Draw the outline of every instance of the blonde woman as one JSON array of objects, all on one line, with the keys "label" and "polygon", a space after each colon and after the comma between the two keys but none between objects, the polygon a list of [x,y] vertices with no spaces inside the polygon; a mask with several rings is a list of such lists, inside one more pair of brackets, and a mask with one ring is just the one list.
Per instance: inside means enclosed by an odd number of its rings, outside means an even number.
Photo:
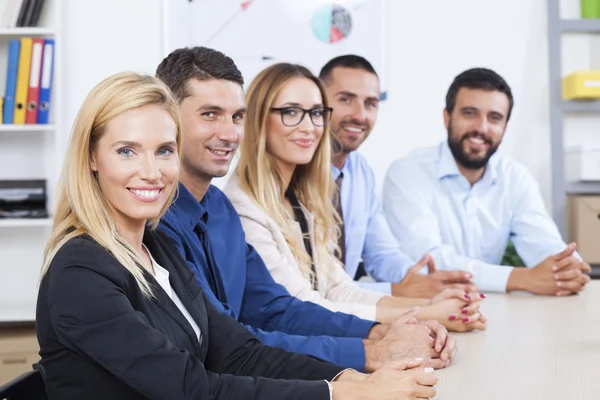
[{"label": "blonde woman", "polygon": [[[36,325],[48,399],[181,399],[293,399],[372,398],[391,397],[409,399],[434,396],[435,376],[419,366],[420,361],[408,361],[384,368],[369,377],[303,356],[264,346],[231,317],[220,314],[205,297],[192,273],[170,239],[153,229],[175,196],[179,172],[180,123],[177,105],[167,87],[155,78],[125,72],[108,78],[94,88],[85,101],[76,120],[59,186],[53,231],[46,248],[38,299]],[[421,394],[403,395],[412,386]]]},{"label": "blonde woman", "polygon": [[282,63],[273,65],[260,73],[248,88],[244,138],[236,174],[230,178],[225,190],[241,218],[247,241],[255,247],[265,262],[275,280],[285,286],[291,294],[305,301],[311,301],[336,311],[354,314],[362,318],[391,323],[412,306],[421,305],[418,318],[424,320],[435,319],[451,330],[462,331],[486,328],[478,311],[480,297],[453,290],[443,292],[430,301],[426,300],[393,297],[361,288],[352,281],[334,255],[337,240],[336,221],[339,217],[332,204],[334,185],[330,169],[330,139],[327,127],[332,109],[328,107],[324,89],[320,81],[303,66]]}]

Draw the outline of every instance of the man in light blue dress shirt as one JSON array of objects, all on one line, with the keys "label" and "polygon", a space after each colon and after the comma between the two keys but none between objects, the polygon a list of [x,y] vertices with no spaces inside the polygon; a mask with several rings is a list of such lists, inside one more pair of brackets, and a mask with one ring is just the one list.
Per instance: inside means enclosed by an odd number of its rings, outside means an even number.
[{"label": "man in light blue dress shirt", "polygon": [[[376,189],[374,173],[363,156],[356,151],[372,130],[377,118],[380,90],[378,77],[370,62],[356,55],[346,55],[332,59],[321,69],[320,76],[326,87],[329,103],[334,109],[330,124],[332,132],[337,140],[334,144],[335,150],[332,156],[332,170],[334,179],[341,184],[341,212],[344,223],[342,240],[339,245],[342,250],[341,258],[349,275],[355,277],[362,259],[366,273],[379,282],[360,282],[360,286],[394,295],[412,297],[432,297],[444,288],[455,287],[469,291],[478,289],[469,280],[471,275],[456,271],[436,271],[431,257],[423,254],[407,256],[399,247],[392,234],[384,216]],[[419,273],[426,265],[429,269],[429,274]]]},{"label": "man in light blue dress shirt", "polygon": [[[440,269],[459,269],[471,272],[480,290],[501,292],[517,290],[550,295],[567,295],[582,290],[590,278],[583,272],[589,272],[590,268],[575,251],[575,245],[564,243],[555,224],[547,212],[535,180],[522,165],[496,152],[502,140],[513,106],[513,98],[510,88],[503,78],[491,70],[476,68],[464,72],[457,76],[447,92],[444,120],[449,140],[435,146],[416,150],[391,165],[386,175],[383,194],[383,207],[392,231],[402,249],[412,258],[427,252],[431,255]],[[499,265],[510,239],[513,243],[520,257],[528,268],[516,268]]]}]

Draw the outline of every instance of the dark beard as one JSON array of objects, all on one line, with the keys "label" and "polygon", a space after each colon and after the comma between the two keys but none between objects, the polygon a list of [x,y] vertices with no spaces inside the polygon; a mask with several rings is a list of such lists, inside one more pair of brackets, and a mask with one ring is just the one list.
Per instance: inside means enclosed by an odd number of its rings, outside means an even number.
[{"label": "dark beard", "polygon": [[[458,163],[465,168],[473,170],[478,170],[484,168],[493,154],[497,151],[500,143],[494,144],[489,138],[484,135],[482,135],[475,131],[470,132],[457,139],[453,137],[451,126],[448,129],[448,145],[457,163]],[[483,158],[474,159],[468,157],[470,156],[464,151],[463,142],[474,136],[477,136],[483,139],[489,146],[487,151]]]}]

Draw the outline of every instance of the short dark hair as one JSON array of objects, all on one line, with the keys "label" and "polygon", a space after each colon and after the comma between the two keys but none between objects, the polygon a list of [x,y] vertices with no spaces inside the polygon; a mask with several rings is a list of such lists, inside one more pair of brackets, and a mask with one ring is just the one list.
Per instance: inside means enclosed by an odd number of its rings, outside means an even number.
[{"label": "short dark hair", "polygon": [[156,76],[162,80],[170,89],[179,102],[190,95],[188,88],[188,81],[191,79],[206,80],[215,79],[221,79],[237,83],[243,86],[244,82],[242,75],[232,59],[224,54],[216,50],[204,47],[185,47],[173,51],[158,65],[156,72]]},{"label": "short dark hair", "polygon": [[327,62],[322,68],[319,74],[319,78],[323,81],[327,83],[331,81],[331,75],[333,70],[338,67],[344,68],[361,69],[371,73],[378,76],[375,70],[372,65],[368,60],[363,57],[357,55],[350,54],[346,55],[342,55],[334,58]]},{"label": "short dark hair", "polygon": [[505,80],[498,74],[490,69],[482,68],[473,68],[463,72],[456,77],[449,88],[446,97],[446,111],[451,115],[456,103],[457,94],[461,88],[475,89],[479,89],[491,91],[498,91],[504,93],[507,97],[509,101],[509,108],[507,118],[508,122],[514,105],[514,101],[511,89]]}]

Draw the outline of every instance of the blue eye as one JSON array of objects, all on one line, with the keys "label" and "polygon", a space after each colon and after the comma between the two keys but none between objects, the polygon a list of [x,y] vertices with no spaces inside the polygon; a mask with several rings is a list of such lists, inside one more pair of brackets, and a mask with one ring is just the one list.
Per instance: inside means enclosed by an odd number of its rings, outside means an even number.
[{"label": "blue eye", "polygon": [[164,147],[164,148],[159,149],[158,154],[161,156],[166,156],[170,155],[174,153],[173,149],[172,149],[168,147]]},{"label": "blue eye", "polygon": [[130,148],[122,148],[117,151],[117,153],[125,157],[130,157],[132,154],[133,156],[133,150]]},{"label": "blue eye", "polygon": [[316,117],[320,117],[323,116],[323,110],[321,109],[315,109],[311,111],[311,115]]}]

